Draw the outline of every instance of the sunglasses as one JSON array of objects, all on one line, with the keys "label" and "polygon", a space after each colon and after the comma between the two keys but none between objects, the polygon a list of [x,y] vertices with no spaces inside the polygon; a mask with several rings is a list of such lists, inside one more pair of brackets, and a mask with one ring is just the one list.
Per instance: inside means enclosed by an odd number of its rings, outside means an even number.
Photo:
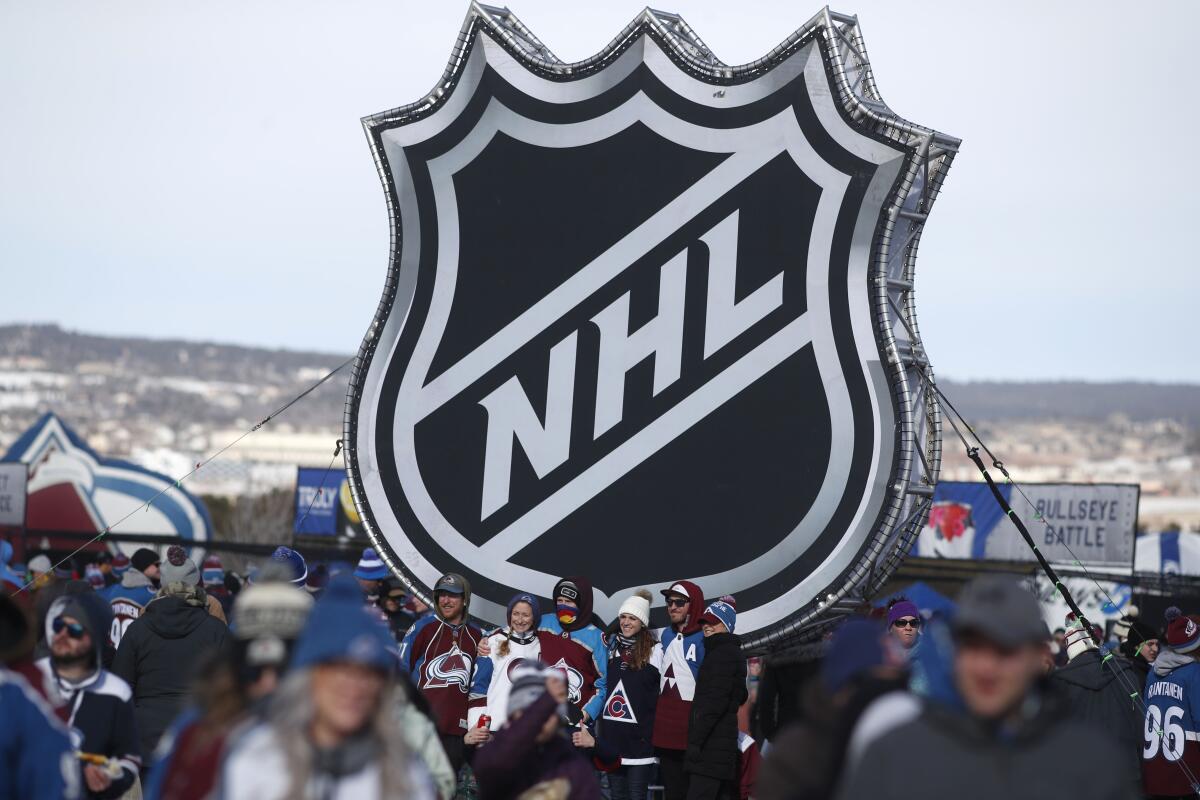
[{"label": "sunglasses", "polygon": [[689,601],[684,599],[674,598],[668,598],[666,601],[666,605],[670,607],[677,608],[681,608],[688,605]]},{"label": "sunglasses", "polygon": [[920,629],[922,623],[917,619],[900,619],[893,622],[893,627],[900,628],[910,628]]},{"label": "sunglasses", "polygon": [[52,630],[56,635],[66,629],[70,638],[75,639],[81,639],[85,634],[85,629],[79,622],[67,622],[65,618],[60,616],[53,620],[52,625]]}]

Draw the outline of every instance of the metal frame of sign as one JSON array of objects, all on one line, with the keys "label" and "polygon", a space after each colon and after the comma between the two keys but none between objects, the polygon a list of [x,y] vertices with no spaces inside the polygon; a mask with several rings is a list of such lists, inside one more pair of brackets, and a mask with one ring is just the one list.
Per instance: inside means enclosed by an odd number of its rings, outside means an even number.
[{"label": "metal frame of sign", "polygon": [[[881,360],[892,388],[895,417],[895,460],[882,513],[869,541],[832,589],[792,614],[785,622],[744,637],[747,649],[776,650],[809,640],[878,591],[912,547],[928,513],[941,462],[941,429],[938,405],[928,385],[934,380],[918,329],[914,293],[915,262],[924,224],[960,145],[959,140],[904,120],[886,105],[877,88],[857,18],[824,9],[763,57],[738,67],[722,63],[679,15],[645,9],[599,53],[576,63],[564,63],[509,11],[472,2],[446,70],[436,87],[420,101],[363,119],[381,179],[387,187],[392,176],[374,135],[378,129],[425,118],[442,106],[462,76],[475,38],[485,32],[528,70],[548,80],[569,82],[600,71],[643,35],[652,37],[682,71],[719,91],[763,76],[806,44],[817,43],[844,119],[859,131],[904,150],[909,156],[872,242],[869,284]],[[345,416],[345,453],[352,494],[367,531],[391,569],[410,584],[421,586],[386,544],[364,495],[358,448],[358,412],[366,376],[399,287],[400,213],[389,193],[388,207],[392,228],[392,259],[383,296],[354,364]]]}]

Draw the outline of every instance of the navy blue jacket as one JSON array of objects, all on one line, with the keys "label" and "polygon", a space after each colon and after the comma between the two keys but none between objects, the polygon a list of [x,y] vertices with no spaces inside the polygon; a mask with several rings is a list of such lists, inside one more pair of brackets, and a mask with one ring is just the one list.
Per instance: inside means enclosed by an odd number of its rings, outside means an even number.
[{"label": "navy blue jacket", "polygon": [[616,636],[607,637],[608,653],[607,671],[608,683],[602,714],[599,723],[599,742],[619,754],[623,766],[654,763],[654,747],[652,742],[660,684],[660,670],[663,652],[660,644],[654,644],[649,663],[639,669],[633,669],[622,656],[622,652]]}]

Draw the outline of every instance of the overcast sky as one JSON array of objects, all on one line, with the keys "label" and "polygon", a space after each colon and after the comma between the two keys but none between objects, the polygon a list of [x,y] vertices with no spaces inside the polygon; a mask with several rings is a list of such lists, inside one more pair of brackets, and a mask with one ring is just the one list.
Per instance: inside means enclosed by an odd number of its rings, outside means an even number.
[{"label": "overcast sky", "polygon": [[[358,119],[424,96],[442,72],[467,6],[465,2],[241,0],[0,1],[0,322],[54,322],[86,332],[187,338],[338,352],[352,352],[372,317],[387,267],[388,233],[385,202]],[[965,139],[927,228],[918,263],[919,321],[935,368],[943,377],[1200,381],[1197,341],[1198,107],[1194,61],[1200,40],[1200,3],[905,3],[892,0],[853,0],[834,9],[859,14],[880,90],[893,109],[910,119]],[[819,9],[818,3],[662,0],[664,8],[680,12],[726,63],[741,63],[760,56]],[[642,7],[633,1],[510,0],[512,9],[563,59],[577,60],[601,49]]]}]

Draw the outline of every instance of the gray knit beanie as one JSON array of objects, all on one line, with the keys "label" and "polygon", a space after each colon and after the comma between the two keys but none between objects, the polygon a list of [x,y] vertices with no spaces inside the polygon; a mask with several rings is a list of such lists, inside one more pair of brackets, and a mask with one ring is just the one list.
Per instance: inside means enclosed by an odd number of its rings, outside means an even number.
[{"label": "gray knit beanie", "polygon": [[160,563],[160,581],[163,586],[173,583],[182,583],[190,587],[199,584],[200,572],[196,565],[187,555],[184,549],[178,545],[173,545],[168,550],[166,559]]}]

